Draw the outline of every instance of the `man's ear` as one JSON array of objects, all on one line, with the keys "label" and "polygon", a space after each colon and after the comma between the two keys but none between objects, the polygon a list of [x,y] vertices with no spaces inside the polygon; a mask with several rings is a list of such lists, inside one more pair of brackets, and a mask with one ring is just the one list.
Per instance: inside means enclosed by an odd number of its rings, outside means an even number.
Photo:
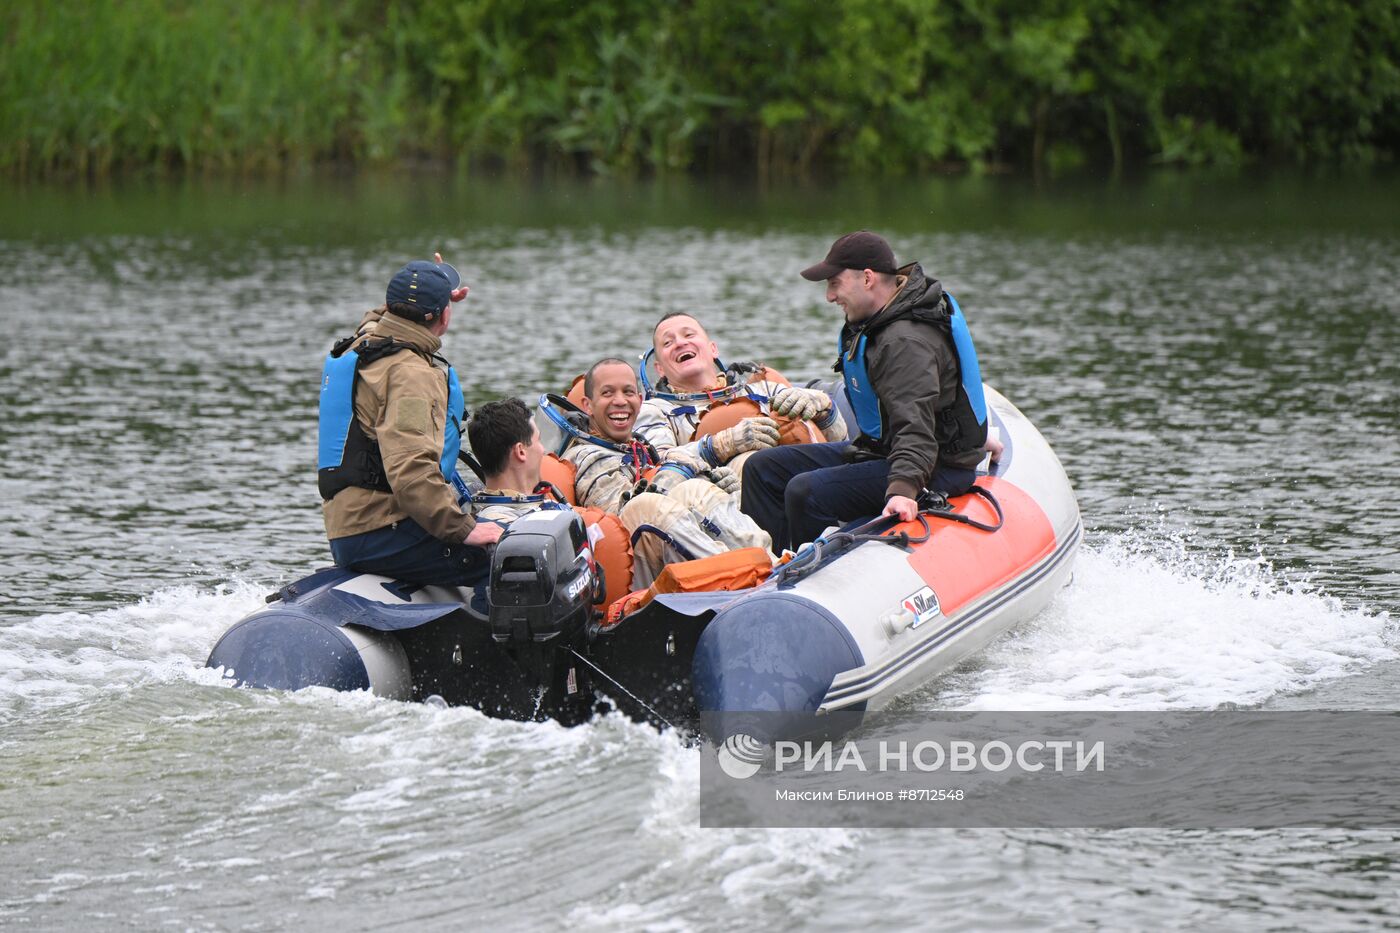
[{"label": "man's ear", "polygon": [[511,454],[512,458],[522,463],[526,461],[528,453],[527,445],[521,442],[516,442],[511,449]]}]

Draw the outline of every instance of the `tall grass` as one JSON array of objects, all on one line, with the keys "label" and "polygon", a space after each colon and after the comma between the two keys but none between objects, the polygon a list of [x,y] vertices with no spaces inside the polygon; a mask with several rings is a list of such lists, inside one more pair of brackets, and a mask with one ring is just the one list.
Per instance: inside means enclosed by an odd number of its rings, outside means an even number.
[{"label": "tall grass", "polygon": [[117,168],[151,165],[250,171],[342,154],[354,157],[355,123],[350,88],[356,72],[355,48],[330,19],[304,17],[305,10],[289,4],[209,0],[187,3],[141,0],[113,3],[48,0],[40,3],[19,2],[10,7],[0,78],[0,165],[25,175],[68,169],[102,174]]},{"label": "tall grass", "polygon": [[1264,5],[1188,0],[1166,5],[1126,0],[598,0],[11,0],[0,8],[0,171],[19,176],[147,170],[260,172],[329,161],[361,164],[420,158],[622,174],[706,169],[788,175],[818,169],[893,175],[950,165],[1066,168],[1088,163],[1238,164],[1245,161],[1362,162],[1392,159],[1400,148],[1400,8],[1391,0],[1298,0]]}]

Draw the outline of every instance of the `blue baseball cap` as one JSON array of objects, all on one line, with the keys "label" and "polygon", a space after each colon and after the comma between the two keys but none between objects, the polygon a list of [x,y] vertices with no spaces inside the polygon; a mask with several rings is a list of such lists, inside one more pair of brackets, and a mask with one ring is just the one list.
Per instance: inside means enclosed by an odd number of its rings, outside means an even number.
[{"label": "blue baseball cap", "polygon": [[452,291],[460,287],[461,279],[456,269],[447,263],[436,263],[420,260],[409,263],[396,273],[390,281],[386,293],[386,306],[404,305],[418,309],[420,320],[439,313],[450,303]]}]

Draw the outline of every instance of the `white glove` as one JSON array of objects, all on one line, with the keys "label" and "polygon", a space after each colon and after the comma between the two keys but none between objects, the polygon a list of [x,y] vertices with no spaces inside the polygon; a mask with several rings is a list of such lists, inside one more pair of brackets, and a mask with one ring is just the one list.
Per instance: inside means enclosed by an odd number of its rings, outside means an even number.
[{"label": "white glove", "polygon": [[721,466],[710,469],[704,474],[720,491],[732,495],[740,489],[740,480],[737,472],[728,467]]},{"label": "white glove", "polygon": [[662,463],[674,463],[689,468],[696,475],[700,475],[710,469],[710,465],[697,455],[686,449],[679,447],[672,447],[664,452],[661,458]]},{"label": "white glove", "polygon": [[662,468],[655,472],[650,481],[650,485],[663,494],[669,492],[671,488],[690,478],[686,473],[679,470]]},{"label": "white glove", "polygon": [[830,411],[831,401],[827,394],[818,390],[787,386],[777,390],[770,399],[770,408],[774,413],[787,417],[800,420],[813,420]]},{"label": "white glove", "polygon": [[712,449],[720,463],[725,463],[741,453],[777,446],[780,439],[778,424],[772,419],[767,417],[746,418],[739,424],[719,432],[711,436]]}]

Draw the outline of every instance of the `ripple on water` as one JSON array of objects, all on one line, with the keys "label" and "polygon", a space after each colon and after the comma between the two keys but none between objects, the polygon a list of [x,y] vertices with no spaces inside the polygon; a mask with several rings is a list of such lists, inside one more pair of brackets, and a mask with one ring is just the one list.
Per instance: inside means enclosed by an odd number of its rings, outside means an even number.
[{"label": "ripple on water", "polygon": [[[191,927],[458,925],[701,928],[889,925],[963,927],[1359,926],[1395,919],[1393,833],[700,831],[698,752],[671,735],[612,718],[572,730],[313,690],[293,695],[232,690],[200,666],[217,636],[277,585],[328,560],[312,480],[314,388],[325,348],[381,295],[387,269],[425,248],[422,230],[347,231],[327,246],[271,228],[248,236],[100,235],[5,243],[0,259],[0,313],[15,324],[62,300],[80,328],[31,328],[0,357],[0,493],[8,534],[0,537],[0,578],[10,582],[0,623],[0,923],[60,926],[179,923]],[[1067,466],[1091,530],[1071,587],[1035,622],[907,701],[908,708],[1196,708],[1227,704],[1393,705],[1399,673],[1392,615],[1400,603],[1400,553],[1393,547],[1400,441],[1392,423],[1400,384],[1400,277],[1393,236],[1317,231],[1251,237],[1232,230],[1057,226],[1057,236],[951,228],[920,213],[891,231],[900,256],[920,259],[956,293],[969,316],[988,378],[1040,425]],[[647,222],[453,222],[430,233],[474,288],[445,345],[465,376],[471,403],[563,385],[597,357],[639,352],[661,312],[688,309],[704,318],[726,359],[761,354],[798,380],[827,374],[837,323],[819,288],[788,274],[826,251],[833,225],[765,219],[688,225],[654,216]],[[160,287],[183,269],[200,269],[199,294]],[[58,295],[51,268],[72,270]]]}]

